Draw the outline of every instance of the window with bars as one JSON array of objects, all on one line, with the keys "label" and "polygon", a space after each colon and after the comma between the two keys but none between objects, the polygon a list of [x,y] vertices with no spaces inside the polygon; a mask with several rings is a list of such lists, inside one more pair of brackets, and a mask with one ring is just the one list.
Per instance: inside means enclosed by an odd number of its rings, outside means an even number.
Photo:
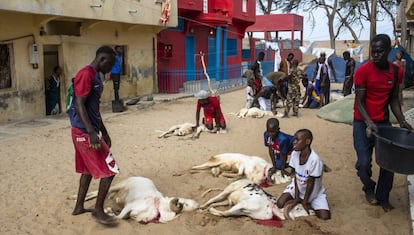
[{"label": "window with bars", "polygon": [[11,68],[11,61],[10,57],[11,49],[11,44],[0,44],[0,89],[1,89],[11,88],[12,82],[11,77],[12,79]]}]

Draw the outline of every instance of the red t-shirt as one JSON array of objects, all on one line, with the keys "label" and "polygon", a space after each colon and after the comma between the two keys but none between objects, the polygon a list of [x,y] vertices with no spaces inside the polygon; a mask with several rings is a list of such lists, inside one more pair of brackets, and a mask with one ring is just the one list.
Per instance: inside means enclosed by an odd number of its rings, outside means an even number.
[{"label": "red t-shirt", "polygon": [[[367,111],[372,121],[376,122],[380,122],[389,120],[388,113],[388,100],[393,87],[395,82],[394,69],[395,66],[390,62],[388,71],[384,71],[377,68],[371,60],[358,68],[355,73],[354,77],[354,81],[355,85],[366,88],[366,93],[365,102]],[[364,121],[357,108],[356,100],[354,102],[354,119]],[[398,84],[402,83],[403,74],[403,70],[399,68],[398,75]]]},{"label": "red t-shirt", "polygon": [[91,66],[85,66],[85,67],[78,71],[74,80],[74,88],[76,96],[83,97],[87,97],[92,88],[92,82],[94,79],[97,73]]},{"label": "red t-shirt", "polygon": [[219,101],[216,97],[212,96],[208,97],[208,98],[210,102],[206,104],[201,104],[198,100],[197,103],[197,110],[200,110],[202,106],[205,117],[206,116],[215,117],[215,113],[217,112],[221,113],[220,114],[221,117],[222,115],[221,109]]},{"label": "red t-shirt", "polygon": [[[73,83],[75,99],[78,97],[87,97],[85,104],[87,114],[90,121],[96,132],[100,131],[101,116],[99,108],[101,94],[103,90],[103,84],[99,76],[95,70],[90,66],[86,66],[79,71],[76,75]],[[71,124],[72,126],[77,128],[86,133],[87,131],[84,125],[76,111],[73,102],[69,112]]]}]

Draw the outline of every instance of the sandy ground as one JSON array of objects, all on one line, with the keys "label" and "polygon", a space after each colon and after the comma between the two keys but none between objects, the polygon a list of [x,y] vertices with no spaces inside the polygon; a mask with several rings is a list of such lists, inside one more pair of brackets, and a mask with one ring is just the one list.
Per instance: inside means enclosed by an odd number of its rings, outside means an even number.
[{"label": "sandy ground", "polygon": [[[316,110],[300,110],[300,118],[280,119],[281,131],[292,133],[301,128],[310,128],[314,135],[313,147],[334,171],[324,174],[324,182],[332,212],[332,220],[322,221],[314,217],[300,218],[294,221],[285,221],[281,228],[263,226],[246,217],[232,218],[221,218],[201,212],[186,213],[167,224],[151,224],[145,225],[129,220],[121,221],[118,227],[108,228],[96,223],[88,213],[72,217],[74,202],[65,198],[77,192],[79,176],[74,170],[74,152],[70,135],[70,126],[66,116],[32,121],[13,125],[11,133],[7,134],[6,127],[0,128],[0,182],[2,186],[0,197],[2,208],[0,219],[0,234],[184,234],[369,234],[409,234],[410,230],[406,175],[396,175],[390,201],[396,209],[386,214],[379,206],[371,206],[366,203],[361,188],[361,184],[355,173],[354,164],[356,158],[352,144],[352,126],[329,122],[316,117]],[[126,112],[119,114],[109,113],[107,107],[104,113],[104,121],[112,138],[112,151],[121,169],[121,173],[115,177],[114,183],[131,176],[144,176],[152,179],[164,195],[192,198],[202,203],[207,199],[200,196],[206,189],[213,187],[224,187],[230,183],[230,179],[213,177],[208,173],[190,174],[186,172],[191,166],[204,162],[211,156],[218,153],[235,152],[260,156],[268,161],[267,150],[263,145],[262,136],[267,118],[259,119],[240,119],[228,113],[237,112],[244,104],[244,90],[237,90],[221,95],[222,108],[226,116],[228,127],[228,134],[212,134],[202,133],[198,140],[189,140],[177,137],[158,139],[156,130],[164,130],[173,125],[188,122],[194,122],[195,110],[195,98],[187,98],[169,102],[158,103],[141,110],[133,106]],[[276,185],[265,189],[270,193],[279,197],[286,185]],[[91,190],[97,189],[97,181],[92,181]],[[377,179],[378,169],[375,165],[373,173]],[[93,200],[85,205],[93,206]]]}]

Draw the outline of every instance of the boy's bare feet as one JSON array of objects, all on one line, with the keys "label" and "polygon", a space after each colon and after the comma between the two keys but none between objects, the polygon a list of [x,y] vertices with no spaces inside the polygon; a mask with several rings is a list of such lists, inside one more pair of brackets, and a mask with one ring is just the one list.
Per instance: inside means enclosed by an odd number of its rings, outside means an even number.
[{"label": "boy's bare feet", "polygon": [[98,223],[109,226],[116,226],[118,223],[119,222],[117,218],[112,216],[106,215],[108,214],[101,212],[103,213],[97,213],[95,210],[93,213],[92,211],[92,216]]},{"label": "boy's bare feet", "polygon": [[89,213],[94,211],[93,209],[77,208],[75,208],[72,213],[72,215],[79,215],[85,213]]}]

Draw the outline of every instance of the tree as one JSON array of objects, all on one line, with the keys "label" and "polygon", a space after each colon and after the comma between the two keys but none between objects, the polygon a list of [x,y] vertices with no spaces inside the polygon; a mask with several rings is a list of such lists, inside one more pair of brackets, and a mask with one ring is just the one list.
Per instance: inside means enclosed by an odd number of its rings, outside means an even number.
[{"label": "tree", "polygon": [[[290,1],[284,0],[286,1],[280,1],[280,4],[283,8],[283,12],[291,12],[295,10],[301,9],[305,12],[309,12],[310,15],[314,22],[314,18],[312,11],[318,8],[322,8],[325,12],[328,20],[328,27],[330,38],[330,47],[335,50],[335,40],[338,36],[340,32],[340,28],[339,27],[335,34],[335,19],[338,12],[338,0],[331,0],[327,2],[324,0],[301,0],[303,1],[295,0]],[[331,3],[331,5],[329,4],[327,3]],[[312,24],[315,25],[315,23]]]},{"label": "tree", "polygon": [[[328,26],[330,37],[330,42],[331,48],[335,49],[335,41],[340,33],[346,30],[350,32],[356,43],[360,42],[359,41],[357,33],[359,30],[359,33],[364,29],[363,22],[370,22],[370,32],[371,36],[376,33],[376,24],[378,20],[382,20],[386,17],[390,17],[395,29],[395,21],[396,7],[399,1],[389,0],[374,0],[372,1],[366,0],[302,0],[259,0],[257,2],[259,10],[265,14],[269,14],[276,9],[281,9],[285,12],[293,12],[299,10],[309,13],[309,18],[315,26],[315,17],[312,12],[314,10],[319,8],[325,10],[328,21]],[[380,7],[377,8],[377,2]],[[397,36],[395,32],[393,36]]]}]

